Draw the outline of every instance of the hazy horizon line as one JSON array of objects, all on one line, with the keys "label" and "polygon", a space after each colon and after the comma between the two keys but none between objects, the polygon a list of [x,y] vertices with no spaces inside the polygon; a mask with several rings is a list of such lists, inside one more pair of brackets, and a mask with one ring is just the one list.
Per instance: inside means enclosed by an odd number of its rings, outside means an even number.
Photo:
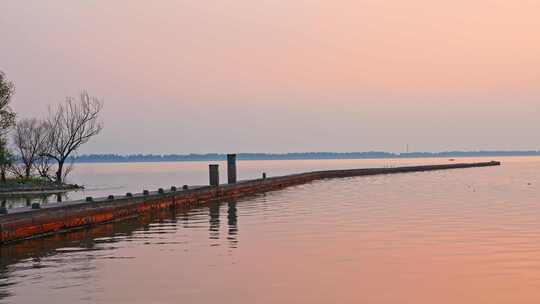
[{"label": "hazy horizon line", "polygon": [[[296,152],[276,153],[254,152],[246,152],[236,153],[238,160],[297,160],[320,159],[348,159],[405,158],[454,157],[477,157],[500,156],[540,156],[540,150],[493,150],[461,151],[458,150],[454,151],[430,152],[396,152],[374,151],[340,152]],[[176,161],[221,161],[227,159],[227,153],[201,153],[179,154],[143,154],[141,153],[127,154],[103,153],[82,154],[72,157],[71,160],[75,162],[153,162]]]}]

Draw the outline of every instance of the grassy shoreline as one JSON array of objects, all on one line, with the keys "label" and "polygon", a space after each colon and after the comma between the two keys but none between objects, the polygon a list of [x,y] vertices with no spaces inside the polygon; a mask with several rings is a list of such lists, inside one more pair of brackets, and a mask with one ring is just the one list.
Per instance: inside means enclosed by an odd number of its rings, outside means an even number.
[{"label": "grassy shoreline", "polygon": [[72,190],[77,190],[85,188],[75,184],[59,184],[49,181],[37,178],[22,179],[18,178],[11,178],[6,180],[6,182],[0,182],[0,194],[21,193],[30,192],[34,193],[45,192],[51,192],[55,191],[62,192]]}]

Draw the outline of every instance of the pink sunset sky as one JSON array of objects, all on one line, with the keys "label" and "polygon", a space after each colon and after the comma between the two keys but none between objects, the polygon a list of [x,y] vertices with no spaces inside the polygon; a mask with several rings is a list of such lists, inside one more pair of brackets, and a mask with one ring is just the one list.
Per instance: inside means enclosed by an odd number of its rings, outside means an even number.
[{"label": "pink sunset sky", "polygon": [[86,153],[153,153],[351,151],[379,150],[402,152],[408,143],[412,151],[466,150],[492,149],[507,150],[540,149],[540,1],[508,0],[401,1],[379,0],[308,0],[134,1],[35,1],[3,0],[0,4],[0,67],[18,88],[12,105],[21,117],[45,116],[48,107],[83,89],[104,100],[104,132],[80,151]]}]

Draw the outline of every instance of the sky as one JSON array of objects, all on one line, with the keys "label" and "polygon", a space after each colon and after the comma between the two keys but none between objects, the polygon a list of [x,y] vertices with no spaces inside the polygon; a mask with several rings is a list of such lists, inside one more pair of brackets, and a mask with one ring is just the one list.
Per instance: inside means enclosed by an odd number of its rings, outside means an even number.
[{"label": "sky", "polygon": [[48,108],[85,89],[104,102],[102,117],[105,127],[102,133],[83,148],[80,153],[154,153],[368,151],[404,152],[408,144],[410,151],[481,150],[540,150],[540,1],[510,0],[349,0],[175,0],[143,1],[1,0],[0,5],[0,67],[15,84],[16,90],[12,105],[20,117],[45,117]]}]

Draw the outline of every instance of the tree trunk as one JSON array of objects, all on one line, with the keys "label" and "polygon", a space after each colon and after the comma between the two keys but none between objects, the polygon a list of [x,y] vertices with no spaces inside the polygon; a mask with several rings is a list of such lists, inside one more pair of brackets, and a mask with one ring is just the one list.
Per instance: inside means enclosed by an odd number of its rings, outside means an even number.
[{"label": "tree trunk", "polygon": [[26,179],[29,179],[30,177],[31,171],[31,167],[29,166],[28,165],[25,169],[25,175]]},{"label": "tree trunk", "polygon": [[59,186],[60,185],[63,183],[63,169],[64,161],[59,161],[58,165],[58,169],[56,173],[56,182]]},{"label": "tree trunk", "polygon": [[3,167],[0,171],[2,172],[0,172],[1,178],[1,182],[5,184],[6,182],[6,171]]}]

